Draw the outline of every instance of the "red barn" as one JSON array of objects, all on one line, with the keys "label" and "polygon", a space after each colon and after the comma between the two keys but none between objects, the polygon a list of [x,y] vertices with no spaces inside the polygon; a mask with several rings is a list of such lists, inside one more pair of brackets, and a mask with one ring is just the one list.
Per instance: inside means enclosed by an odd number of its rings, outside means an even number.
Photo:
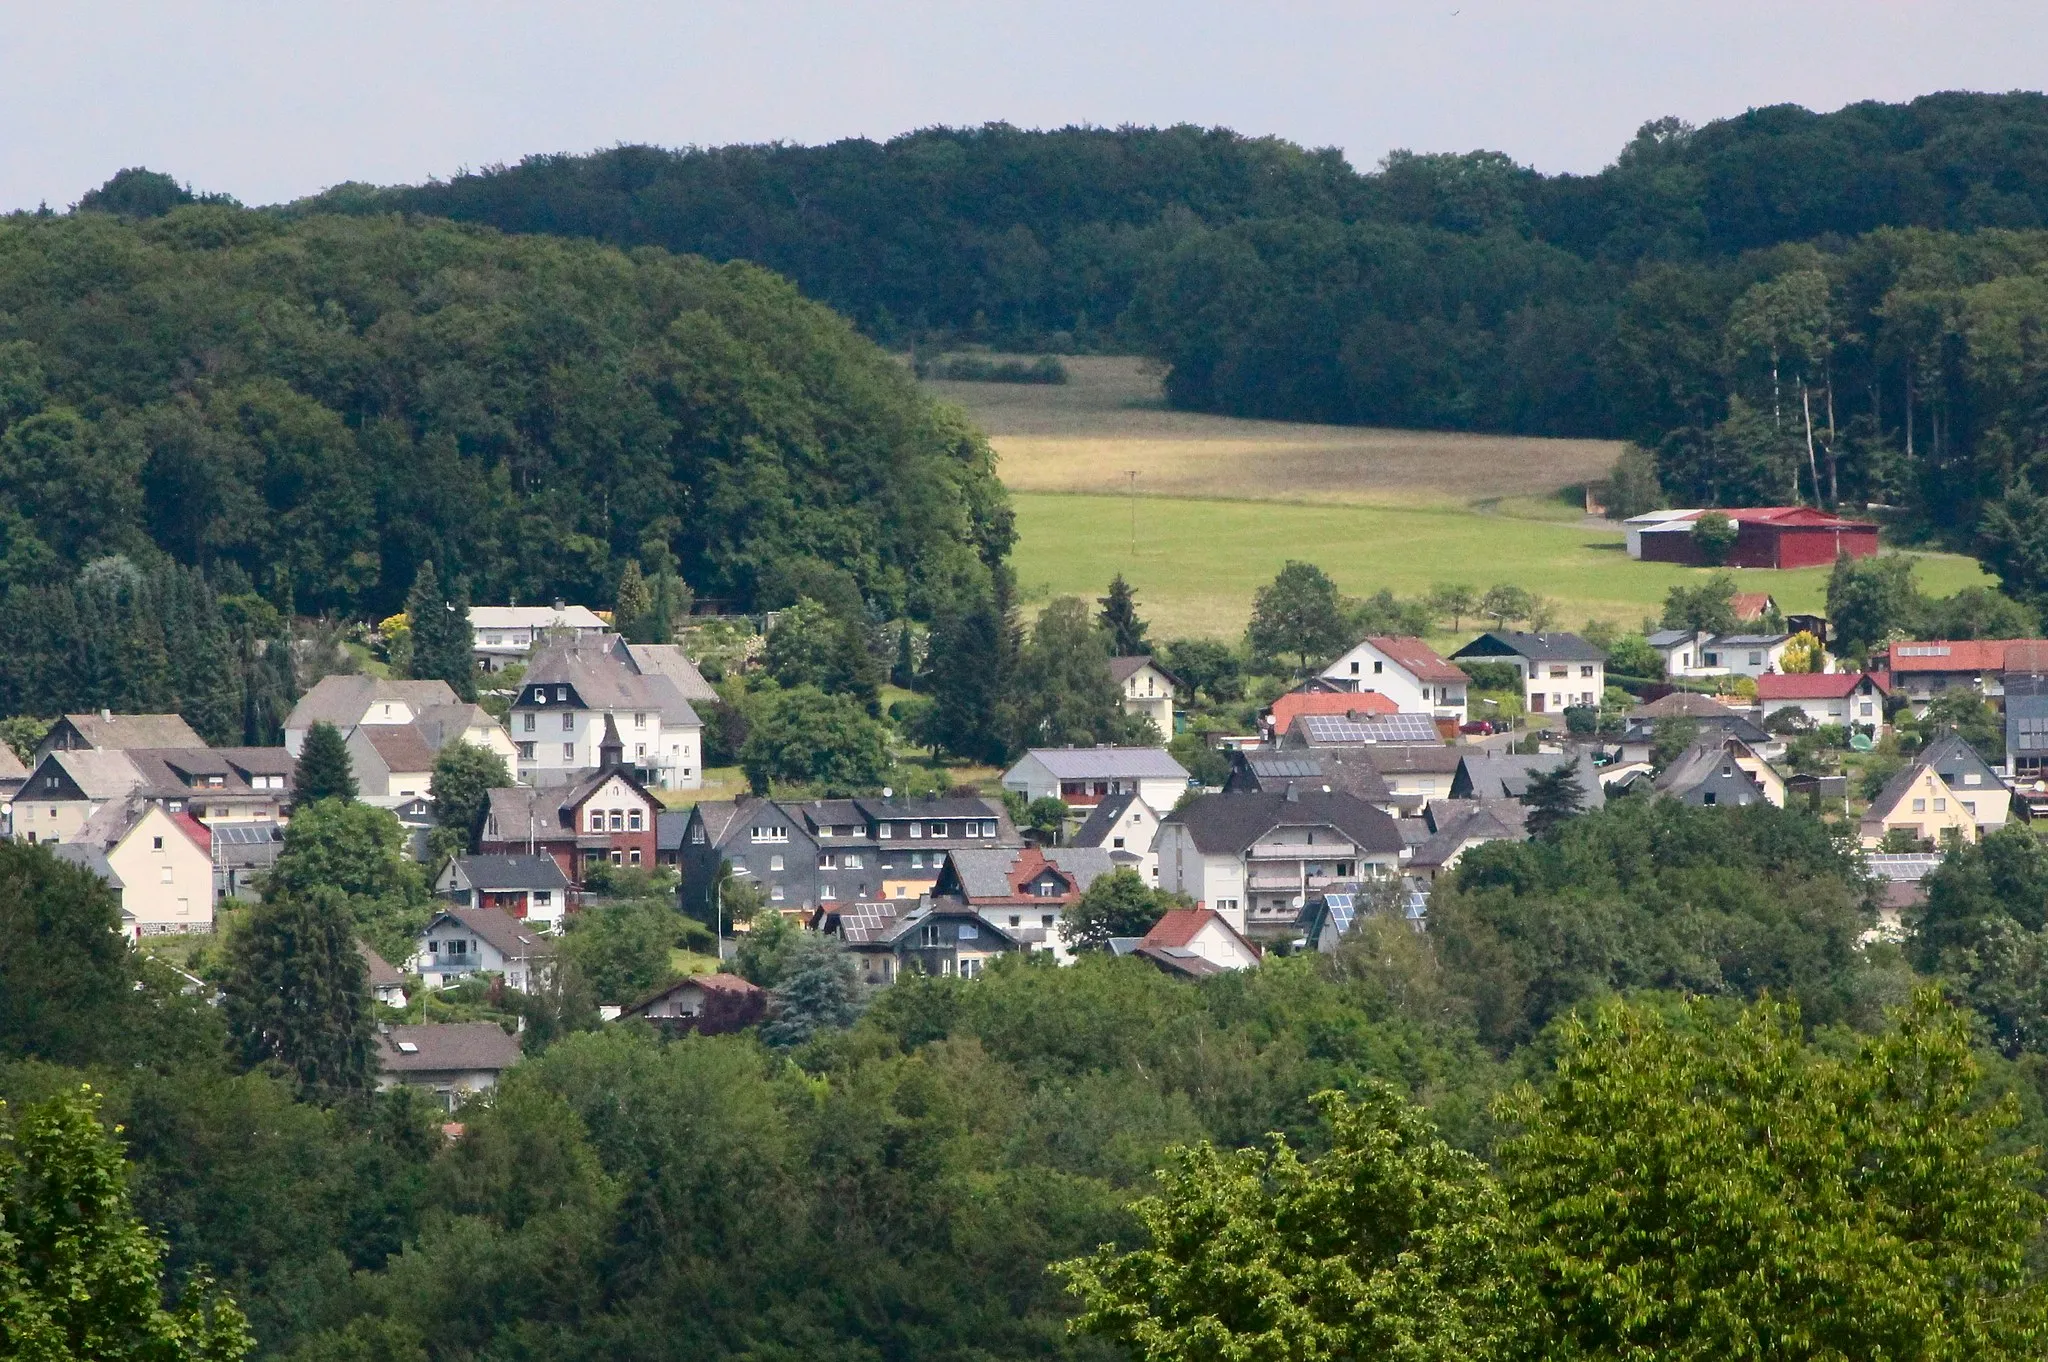
[{"label": "red barn", "polygon": [[[1874,555],[1878,549],[1878,526],[1873,522],[1849,520],[1808,506],[1727,509],[1721,512],[1737,524],[1738,536],[1724,560],[1728,566],[1750,568],[1795,568],[1831,565],[1842,553],[1854,558]],[[1691,530],[1705,510],[1680,513],[1658,513],[1654,523],[1645,524],[1630,536],[1640,547],[1638,555],[1642,560],[1705,565]]]}]

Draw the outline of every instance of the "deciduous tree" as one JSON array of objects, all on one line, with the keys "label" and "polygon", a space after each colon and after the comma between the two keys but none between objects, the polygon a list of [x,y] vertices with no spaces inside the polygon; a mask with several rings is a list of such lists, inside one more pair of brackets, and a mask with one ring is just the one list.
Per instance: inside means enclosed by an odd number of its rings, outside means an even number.
[{"label": "deciduous tree", "polygon": [[1341,597],[1333,581],[1314,564],[1289,561],[1271,584],[1256,592],[1246,638],[1253,656],[1269,666],[1292,658],[1294,674],[1305,677],[1311,672],[1311,661],[1321,662],[1351,643]]}]

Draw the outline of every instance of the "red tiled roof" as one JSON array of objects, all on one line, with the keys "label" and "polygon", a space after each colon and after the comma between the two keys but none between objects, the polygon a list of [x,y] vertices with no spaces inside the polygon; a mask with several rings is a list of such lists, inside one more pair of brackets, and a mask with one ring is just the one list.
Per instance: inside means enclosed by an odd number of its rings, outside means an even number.
[{"label": "red tiled roof", "polygon": [[1202,907],[1170,910],[1153,926],[1141,943],[1142,947],[1171,949],[1188,947],[1200,932],[1212,922],[1220,924],[1250,950],[1255,957],[1261,954],[1258,947],[1244,938],[1216,911]]},{"label": "red tiled roof", "polygon": [[189,838],[201,849],[211,854],[211,846],[212,836],[209,828],[190,814],[182,812],[172,815],[172,819]]},{"label": "red tiled roof", "polygon": [[1284,733],[1290,728],[1296,718],[1302,715],[1329,715],[1344,716],[1354,712],[1361,714],[1380,715],[1398,713],[1398,704],[1386,695],[1375,692],[1341,693],[1290,692],[1275,700],[1270,710],[1275,732]]},{"label": "red tiled roof", "polygon": [[1756,677],[1757,693],[1759,701],[1843,698],[1853,692],[1865,677],[1865,673],[1840,672],[1836,673],[1782,674],[1765,674]]},{"label": "red tiled roof", "polygon": [[1772,601],[1770,593],[1736,593],[1731,600],[1734,615],[1739,620],[1745,621],[1760,618],[1766,613]]},{"label": "red tiled roof", "polygon": [[2007,643],[2003,669],[2009,674],[2048,674],[2048,641],[2036,640],[2012,640]]},{"label": "red tiled roof", "polygon": [[1890,670],[1894,673],[1937,672],[2002,672],[2005,668],[2006,640],[1973,640],[1957,641],[1934,640],[1930,641],[1904,641],[1892,644],[1889,650]]},{"label": "red tiled roof", "polygon": [[1365,640],[1419,680],[1465,685],[1469,678],[1420,639],[1408,636],[1368,636]]}]

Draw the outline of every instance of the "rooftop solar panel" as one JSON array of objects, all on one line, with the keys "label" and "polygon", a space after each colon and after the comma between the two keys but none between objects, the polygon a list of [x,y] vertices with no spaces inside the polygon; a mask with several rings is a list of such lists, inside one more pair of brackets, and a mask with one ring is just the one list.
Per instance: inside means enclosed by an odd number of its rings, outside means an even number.
[{"label": "rooftop solar panel", "polygon": [[1383,743],[1432,743],[1441,741],[1433,720],[1429,716],[1414,714],[1397,714],[1353,719],[1341,716],[1302,716],[1295,721],[1299,725],[1305,725],[1309,741],[1333,745]]}]

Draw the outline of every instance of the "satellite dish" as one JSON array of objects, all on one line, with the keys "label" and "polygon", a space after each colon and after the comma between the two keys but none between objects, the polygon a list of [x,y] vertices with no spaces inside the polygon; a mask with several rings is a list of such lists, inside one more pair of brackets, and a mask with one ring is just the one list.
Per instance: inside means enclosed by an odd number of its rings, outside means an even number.
[{"label": "satellite dish", "polygon": [[1298,910],[1305,905],[1305,897],[1302,895],[1296,895],[1292,898],[1290,906]]},{"label": "satellite dish", "polygon": [[893,791],[891,787],[884,786],[882,790],[882,796],[885,800],[893,797]]}]

